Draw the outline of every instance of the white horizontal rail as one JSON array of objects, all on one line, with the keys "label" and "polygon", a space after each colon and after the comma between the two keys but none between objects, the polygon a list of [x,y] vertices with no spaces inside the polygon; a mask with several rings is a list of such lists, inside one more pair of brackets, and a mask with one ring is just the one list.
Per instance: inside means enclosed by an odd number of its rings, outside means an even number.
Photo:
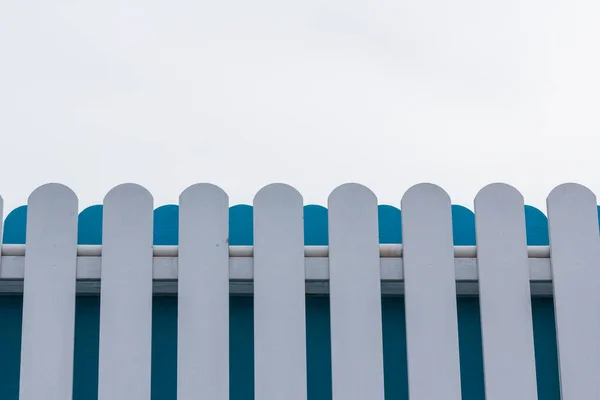
[{"label": "white horizontal rail", "polygon": [[[177,294],[178,257],[153,257],[153,290],[155,294]],[[230,257],[229,265],[230,293],[235,294],[249,294],[253,292],[254,262],[253,257]],[[101,267],[101,256],[78,256],[77,261],[77,293],[99,294]],[[306,294],[327,294],[329,290],[329,259],[325,257],[305,257]],[[24,256],[3,256],[0,271],[0,293],[22,293],[25,261]],[[389,295],[403,294],[404,289],[403,285],[404,277],[403,259],[398,257],[380,258],[382,294]],[[528,262],[532,296],[552,296],[552,276],[549,258],[529,258]],[[457,295],[478,295],[477,258],[455,258],[454,262],[457,285]]]},{"label": "white horizontal rail", "polygon": [[[380,258],[395,258],[402,257],[403,253],[403,244],[379,244]],[[1,246],[0,256],[25,256],[25,245],[19,244],[5,244]],[[77,255],[83,257],[99,257],[102,253],[102,245],[79,245],[77,251]],[[310,258],[329,257],[329,250],[328,246],[305,246],[304,251],[305,257]],[[454,246],[454,258],[477,258],[477,246]],[[178,246],[153,246],[153,253],[154,257],[178,257]],[[528,258],[550,258],[550,250],[549,246],[527,246]],[[230,257],[253,257],[253,246],[229,246],[229,253]]]}]

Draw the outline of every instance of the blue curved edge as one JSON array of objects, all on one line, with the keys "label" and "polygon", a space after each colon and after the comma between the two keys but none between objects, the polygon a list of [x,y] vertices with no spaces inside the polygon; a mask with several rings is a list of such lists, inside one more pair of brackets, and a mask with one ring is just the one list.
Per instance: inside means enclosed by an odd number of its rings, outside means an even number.
[{"label": "blue curved edge", "polygon": [[[176,399],[177,311],[177,298],[156,296],[153,304],[152,399]],[[330,343],[329,300],[327,296],[306,296],[306,311],[308,382],[308,399],[313,400],[328,400],[332,398]],[[253,305],[252,297],[232,296],[230,303],[230,366],[231,400],[254,399]],[[96,400],[99,332],[99,298],[95,296],[78,296],[76,310],[74,400]],[[383,297],[382,305],[385,387],[386,400],[408,399],[404,302],[403,297]],[[478,299],[474,298],[458,298],[459,339],[463,400],[475,400],[484,399],[483,363]],[[533,299],[532,303],[539,400],[559,400],[558,373],[553,304],[551,299]],[[0,398],[18,398],[22,296],[0,296],[0,353],[3,357],[0,367],[3,383],[0,387]],[[154,211],[154,244],[159,245],[176,245],[178,241],[178,206],[170,204],[159,207]],[[328,245],[328,210],[320,205],[307,205],[304,209],[305,245]],[[253,206],[243,204],[230,207],[230,245],[253,245]],[[102,205],[93,205],[79,213],[78,232],[78,244],[93,245],[102,244]],[[378,210],[380,243],[402,243],[401,210],[391,205],[379,205]],[[475,217],[472,211],[462,205],[452,205],[452,220],[455,245],[475,245]],[[542,211],[527,205],[524,210],[528,245],[549,245],[547,218]],[[21,206],[12,211],[4,222],[3,242],[7,244],[24,244],[26,239],[27,206]]]},{"label": "blue curved edge", "polygon": [[[159,206],[154,211],[154,245],[178,245],[178,206],[173,204]],[[253,245],[253,211],[250,205],[241,204],[230,207],[230,245]],[[327,208],[319,205],[305,205],[304,210],[305,245],[326,245],[328,232]],[[102,244],[102,225],[103,205],[92,205],[80,212],[78,224],[78,243],[82,245]],[[401,210],[391,205],[378,205],[379,229],[379,241],[383,244],[402,243]],[[452,217],[454,240],[455,245],[475,245],[475,217],[472,211],[462,205],[452,205]],[[3,244],[25,244],[26,238],[27,205],[23,205],[10,212],[4,221]],[[525,205],[525,213],[528,245],[548,245],[548,229],[546,215],[536,207]],[[598,211],[600,217],[600,205]]]}]

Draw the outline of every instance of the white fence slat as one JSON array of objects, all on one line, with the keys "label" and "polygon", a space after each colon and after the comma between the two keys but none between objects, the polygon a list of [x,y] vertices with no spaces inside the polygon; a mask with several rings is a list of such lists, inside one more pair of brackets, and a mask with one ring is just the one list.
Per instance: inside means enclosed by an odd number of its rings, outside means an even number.
[{"label": "white fence slat", "polygon": [[305,305],[304,237],[303,230],[303,198],[292,186],[280,184],[271,184],[261,189],[254,198],[254,330],[255,352],[255,398],[262,400],[307,400]]},{"label": "white fence slat", "polygon": [[59,184],[47,184],[36,189],[29,197],[27,219],[22,331],[20,386],[20,400],[60,400],[71,399],[72,395],[74,337],[78,203],[77,196],[67,187]]},{"label": "white fence slat", "polygon": [[523,197],[515,188],[504,184],[491,184],[481,190],[475,200],[477,255],[484,364],[486,400],[537,400],[536,368],[535,364],[529,272]]},{"label": "white fence slat", "polygon": [[209,184],[197,184],[186,189],[181,195],[179,201],[178,312],[178,347],[177,400],[195,400],[200,399],[229,400],[229,260],[228,241],[229,211],[227,194],[216,186]]},{"label": "white fence slat", "polygon": [[335,189],[328,198],[329,216],[330,308],[333,400],[384,400],[381,299],[377,198],[368,188],[357,184],[345,184]]},{"label": "white fence slat", "polygon": [[152,291],[153,200],[151,194],[141,186],[133,184],[123,184],[111,190],[104,198],[100,322],[99,377],[99,400],[150,400],[151,374]]},{"label": "white fence slat", "polygon": [[440,188],[431,184],[420,184],[410,188],[405,194],[401,202],[405,284],[405,306],[409,396],[411,400],[429,400],[433,399],[460,400],[461,396],[456,296],[451,209],[449,196]]},{"label": "white fence slat", "polygon": [[560,380],[562,399],[568,400],[587,399],[598,399],[600,395],[600,354],[599,350],[600,326],[600,237],[598,225],[597,203],[595,195],[585,187],[575,184],[564,184],[554,189],[547,198],[551,259],[553,279],[557,342],[558,347]]}]

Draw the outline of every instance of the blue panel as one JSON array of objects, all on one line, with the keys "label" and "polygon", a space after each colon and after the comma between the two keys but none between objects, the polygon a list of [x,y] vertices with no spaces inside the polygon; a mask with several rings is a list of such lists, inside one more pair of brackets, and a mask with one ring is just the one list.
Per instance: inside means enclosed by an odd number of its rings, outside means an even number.
[{"label": "blue panel", "polygon": [[388,205],[379,205],[378,210],[379,234],[379,242],[382,244],[402,244],[402,239],[401,212],[398,208]]},{"label": "blue panel", "polygon": [[[479,302],[477,298],[460,298],[457,303],[458,311],[459,342],[460,350],[461,380],[463,395],[463,400],[479,400],[484,399],[484,387],[483,362]],[[476,245],[474,215],[472,211],[460,205],[452,205],[452,216],[454,244],[458,246]]]},{"label": "blue panel", "polygon": [[452,205],[452,219],[454,243],[455,246],[471,246],[476,244],[475,225],[475,217],[473,212],[464,206],[458,205]]},{"label": "blue panel", "polygon": [[536,364],[538,393],[538,400],[560,400],[560,394],[557,351],[553,298],[537,298],[532,300],[534,339]]},{"label": "blue panel", "polygon": [[[253,298],[249,296],[231,296],[230,301],[230,400],[254,400],[254,339],[253,316]],[[230,208],[229,220],[229,245],[253,245],[253,207],[248,205],[237,205]]]},{"label": "blue panel", "polygon": [[253,245],[253,210],[252,206],[246,205],[236,205],[229,208],[229,244],[233,246],[240,245],[244,245],[248,246]]},{"label": "blue panel", "polygon": [[304,208],[304,237],[305,245],[310,246],[323,246],[328,245],[328,211],[325,207],[317,205],[306,205]]},{"label": "blue panel", "polygon": [[[163,296],[154,296],[153,301],[152,344],[152,386],[151,391],[153,400],[168,399],[175,399],[177,391],[177,297]],[[164,205],[154,210],[154,245],[178,245],[179,206],[175,205]]]},{"label": "blue panel", "polygon": [[[404,300],[399,297],[384,297],[382,301],[382,320],[384,359],[385,398],[389,400],[408,399],[408,386],[405,319]],[[383,244],[402,244],[402,227],[401,212],[398,208],[388,205],[378,205],[379,242]]]},{"label": "blue panel", "polygon": [[530,246],[548,246],[549,242],[548,225],[546,216],[539,209],[525,204],[525,210],[524,208],[526,225],[527,243]]},{"label": "blue panel", "polygon": [[408,385],[407,362],[405,311],[404,298],[400,297],[384,297],[382,300],[382,323],[383,335],[384,365],[385,395],[385,400],[404,400],[408,399]]},{"label": "blue panel", "polygon": [[25,244],[26,234],[27,206],[24,205],[17,208],[8,214],[4,222],[3,241],[4,244]]},{"label": "blue panel", "polygon": [[[97,399],[98,377],[99,338],[100,312],[100,298],[96,296],[78,296],[76,302],[74,361],[74,383],[73,392],[74,400],[92,400]],[[78,227],[78,243],[82,245],[102,245],[102,227],[103,205],[93,205],[85,209],[79,214]]]},{"label": "blue panel", "polygon": [[[307,379],[308,398],[318,400],[329,400],[332,396],[331,369],[331,356],[329,298],[325,296],[309,296],[306,299]],[[313,205],[304,206],[304,221],[305,245],[328,245],[328,213],[325,207]]]},{"label": "blue panel", "polygon": [[[560,400],[560,395],[558,369],[558,363],[554,311],[553,299],[549,298],[542,299],[532,299],[534,337],[538,392],[539,400]],[[528,245],[537,246],[549,245],[548,225],[546,216],[536,208],[526,205],[525,212]]]},{"label": "blue panel", "polygon": [[308,399],[313,400],[330,400],[332,396],[331,365],[330,315],[329,308],[329,296],[316,296],[308,295],[306,298],[306,310],[307,314],[306,321],[307,357],[307,379]]},{"label": "blue panel", "polygon": [[153,241],[154,245],[178,245],[179,206],[175,205],[164,205],[154,210],[154,237]]},{"label": "blue panel", "polygon": [[254,357],[253,298],[250,296],[230,296],[230,400],[250,400],[254,399]]},{"label": "blue panel", "polygon": [[100,310],[100,296],[78,296],[76,302],[75,329],[74,356],[74,375],[73,400],[97,400],[98,380],[99,340]]},{"label": "blue panel", "polygon": [[177,297],[171,296],[155,296],[153,300],[152,343],[152,379],[151,396],[152,400],[161,400],[176,399],[177,387]]},{"label": "blue panel", "polygon": [[480,313],[479,302],[477,298],[459,298],[457,302],[458,312],[459,341],[460,351],[461,379],[461,385],[463,393],[463,400],[484,400],[484,384],[483,367],[482,344],[480,324]]},{"label": "blue panel", "polygon": [[23,300],[22,296],[12,295],[0,296],[0,399],[18,399],[19,387],[20,363],[21,337],[22,307]]},{"label": "blue panel", "polygon": [[102,229],[103,207],[102,205],[93,205],[85,209],[79,214],[78,221],[78,244],[83,245],[102,245]]}]

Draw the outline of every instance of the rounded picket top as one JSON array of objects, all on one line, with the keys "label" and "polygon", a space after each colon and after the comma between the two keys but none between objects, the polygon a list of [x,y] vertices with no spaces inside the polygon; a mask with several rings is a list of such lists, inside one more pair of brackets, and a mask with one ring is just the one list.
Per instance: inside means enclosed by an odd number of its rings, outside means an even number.
[{"label": "rounded picket top", "polygon": [[[369,188],[359,184],[349,183],[340,186],[333,190],[328,199],[329,256],[330,260],[337,259],[342,254],[346,254],[339,259],[343,259],[354,252],[360,253],[365,252],[367,258],[379,255],[378,199]],[[330,278],[333,277],[333,266],[330,262]],[[342,268],[349,268],[344,260]]]},{"label": "rounded picket top", "polygon": [[565,183],[554,188],[547,197],[547,204],[548,212],[551,213],[551,209],[556,207],[565,206],[574,208],[585,207],[589,207],[593,206],[595,210],[597,206],[595,194],[589,189],[581,184],[573,183]]},{"label": "rounded picket top", "polygon": [[287,230],[287,235],[294,237],[299,234],[302,245],[304,241],[303,232],[303,198],[299,192],[290,185],[275,183],[264,187],[254,196],[253,221],[253,225],[255,246],[275,239],[270,237],[276,232],[275,237]]},{"label": "rounded picket top", "polygon": [[[453,229],[453,212],[450,197],[441,187],[427,182],[410,187],[401,199],[402,223],[402,230],[404,249],[404,256],[407,268],[414,269],[413,265],[423,265],[424,260],[428,257],[434,257],[439,261],[443,263],[447,262],[448,257],[452,258],[454,238]],[[436,252],[430,254],[431,248],[437,248]],[[427,252],[427,257],[422,259],[423,252]]]},{"label": "rounded picket top", "polygon": [[45,209],[59,210],[63,210],[66,212],[74,212],[76,216],[78,212],[78,198],[74,191],[65,185],[58,183],[48,183],[37,188],[29,195],[27,204],[29,211],[29,215],[36,208],[41,207]]},{"label": "rounded picket top", "polygon": [[208,202],[212,204],[213,203],[224,204],[229,205],[229,198],[226,192],[218,186],[210,183],[197,183],[186,188],[179,196],[179,202],[180,206],[187,204]]},{"label": "rounded picket top", "polygon": [[504,183],[492,183],[482,188],[477,194],[475,198],[475,207],[479,203],[486,204],[490,204],[508,202],[520,202],[524,207],[524,196],[514,187]]},{"label": "rounded picket top", "polygon": [[[582,185],[574,183],[567,183],[558,186],[551,191],[547,199],[548,219],[549,236],[551,245],[551,256],[556,258],[556,254],[562,253],[567,254],[567,250],[556,248],[556,243],[562,243],[563,241],[569,245],[578,247],[585,243],[589,244],[590,249],[596,247],[592,244],[598,235],[598,215],[596,197],[594,193],[589,189]],[[578,240],[577,246],[573,241]]]},{"label": "rounded picket top", "polygon": [[[128,241],[130,240],[137,245],[145,244],[146,235],[148,235],[150,245],[152,245],[153,237],[153,198],[149,191],[137,184],[127,183],[115,187],[108,192],[104,199],[103,210],[102,236],[103,246],[117,249],[121,248],[120,244],[123,240]],[[107,253],[103,249],[103,258]],[[139,236],[134,239],[132,235]]]},{"label": "rounded picket top", "polygon": [[[480,265],[480,269],[485,271],[489,268],[502,268],[508,270],[514,269],[517,262],[524,263],[527,257],[525,252],[526,238],[524,199],[521,193],[512,186],[502,183],[496,183],[484,186],[475,197],[475,217],[477,241],[477,245],[482,257],[485,261]],[[504,257],[509,257],[513,261],[511,265],[504,265],[496,262],[498,249],[503,249]],[[499,248],[498,242],[502,244]]]},{"label": "rounded picket top", "polygon": [[345,204],[357,206],[362,205],[377,208],[378,201],[376,195],[367,187],[363,185],[355,183],[347,183],[339,186],[332,191],[328,198],[328,208],[339,206]]},{"label": "rounded picket top", "polygon": [[[66,268],[62,272],[72,271],[72,276],[66,278],[60,274],[51,279],[50,285],[57,284],[61,287],[64,283],[63,279],[71,280],[75,278],[76,257],[77,251],[78,199],[75,193],[65,185],[54,183],[50,183],[39,187],[32,192],[28,199],[26,230],[26,253],[29,258],[30,265],[51,265],[57,263],[62,263],[61,268]],[[39,273],[34,270],[29,276],[34,276]],[[61,296],[61,290],[57,289],[58,296]],[[51,254],[46,254],[49,250]]]},{"label": "rounded picket top", "polygon": [[451,199],[447,192],[439,186],[429,183],[420,183],[409,188],[405,193],[401,201],[401,210],[405,212],[405,208],[425,208],[447,206],[450,210],[451,204]]},{"label": "rounded picket top", "polygon": [[253,203],[254,207],[263,205],[287,203],[303,205],[303,197],[295,188],[289,185],[281,183],[273,183],[261,188],[254,197]]},{"label": "rounded picket top", "polygon": [[132,183],[124,183],[113,188],[105,195],[103,203],[105,207],[109,205],[113,206],[117,206],[120,204],[130,206],[135,205],[140,206],[153,207],[153,197],[149,191],[141,185]]},{"label": "rounded picket top", "polygon": [[475,210],[476,236],[481,240],[486,240],[485,238],[490,236],[494,237],[498,230],[514,232],[511,235],[523,236],[523,244],[526,244],[525,218],[524,207],[524,199],[521,193],[515,188],[507,184],[501,183],[493,183],[482,188],[475,197]]}]

